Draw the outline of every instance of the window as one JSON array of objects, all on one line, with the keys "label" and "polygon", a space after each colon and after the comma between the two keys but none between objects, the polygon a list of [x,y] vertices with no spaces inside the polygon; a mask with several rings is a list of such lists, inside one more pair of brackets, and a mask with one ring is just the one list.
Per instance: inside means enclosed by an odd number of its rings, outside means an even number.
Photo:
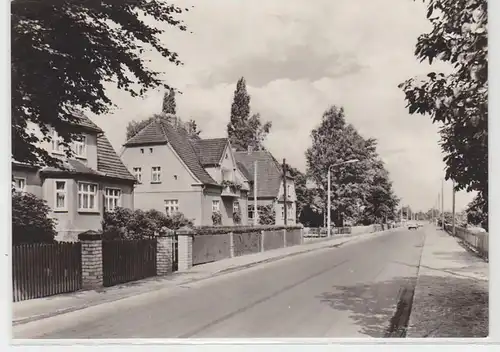
[{"label": "window", "polygon": [[105,191],[105,207],[106,211],[113,211],[116,207],[120,207],[121,205],[121,191],[120,189],[110,188],[106,188]]},{"label": "window", "polygon": [[153,148],[150,148],[150,152],[152,155],[153,152]]},{"label": "window", "polygon": [[288,203],[287,206],[287,218],[290,219],[293,217],[293,208],[292,204]]},{"label": "window", "polygon": [[16,192],[23,192],[25,191],[26,183],[26,179],[24,178],[15,177],[13,186],[14,186]]},{"label": "window", "polygon": [[62,139],[55,130],[52,130],[51,137],[51,148],[53,153],[62,154],[64,153],[63,145],[61,144],[62,140]]},{"label": "window", "polygon": [[86,183],[80,182],[78,185],[78,211],[98,211],[97,198],[97,190],[98,188],[97,184]]},{"label": "window", "polygon": [[67,209],[67,182],[65,181],[55,181],[55,195],[54,210],[57,211],[66,211]]},{"label": "window", "polygon": [[133,170],[134,175],[138,182],[138,183],[142,183],[142,168],[138,167],[134,167]]},{"label": "window", "polygon": [[291,197],[291,185],[288,185],[287,188],[287,197]]},{"label": "window", "polygon": [[74,153],[77,157],[86,158],[87,154],[86,153],[87,149],[86,148],[87,139],[86,136],[82,135],[76,138],[73,142],[73,151]]},{"label": "window", "polygon": [[218,200],[213,200],[212,203],[212,212],[218,212],[220,209],[220,201]]},{"label": "window", "polygon": [[152,171],[151,182],[154,183],[160,183],[161,181],[161,168],[159,167],[152,167]]},{"label": "window", "polygon": [[165,200],[165,204],[166,214],[170,216],[178,212],[179,210],[179,204],[178,200]]},{"label": "window", "polygon": [[140,150],[143,155],[144,153],[144,149],[142,147]]},{"label": "window", "polygon": [[281,217],[284,221],[285,215],[284,209],[286,207],[283,205],[279,208],[281,208]]},{"label": "window", "polygon": [[239,203],[238,201],[234,201],[233,204],[233,213],[235,212],[239,212],[240,208]]}]

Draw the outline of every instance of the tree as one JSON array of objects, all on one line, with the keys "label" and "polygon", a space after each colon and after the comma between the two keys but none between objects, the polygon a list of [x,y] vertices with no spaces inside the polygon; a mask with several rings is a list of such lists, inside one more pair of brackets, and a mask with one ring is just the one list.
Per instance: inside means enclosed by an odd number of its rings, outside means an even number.
[{"label": "tree", "polygon": [[[441,124],[441,147],[445,155],[444,159],[446,166],[446,178],[455,180],[456,190],[478,191],[482,199],[488,199],[488,65],[487,0],[427,0],[427,19],[432,23],[432,30],[418,38],[415,54],[420,61],[428,60],[431,65],[434,59],[451,64],[453,68],[450,73],[430,72],[424,80],[412,78],[398,86],[403,89],[410,114],[429,115],[433,122]],[[487,219],[488,213],[487,202],[479,202],[483,214]]]},{"label": "tree", "polygon": [[185,125],[186,129],[191,137],[198,137],[201,132],[201,130],[199,130],[195,120],[192,119],[185,123]]},{"label": "tree", "polygon": [[53,243],[56,234],[55,227],[55,220],[49,217],[50,208],[45,201],[30,193],[12,192],[12,245],[28,243]]},{"label": "tree", "polygon": [[254,114],[250,117],[250,96],[247,91],[244,76],[238,82],[234,93],[233,102],[231,108],[231,112],[230,121],[227,126],[228,137],[232,145],[239,150],[246,150],[250,146],[257,150],[263,149],[263,143],[272,126],[271,122],[262,123],[260,114]]},{"label": "tree", "polygon": [[164,95],[162,107],[162,113],[167,114],[171,114],[175,115],[176,113],[176,105],[175,94],[175,90],[171,89],[170,90],[164,93]]},{"label": "tree", "polygon": [[[12,141],[12,157],[16,160],[32,164],[59,165],[57,160],[41,147],[37,146],[37,142],[50,140],[49,127],[52,126],[63,140],[63,145],[68,146],[76,134],[82,131],[75,124],[80,118],[74,113],[74,109],[89,110],[96,114],[106,113],[113,104],[105,89],[105,84],[111,84],[135,97],[159,86],[170,87],[161,81],[159,72],[149,69],[146,65],[147,60],[142,54],[152,48],[176,66],[181,64],[177,54],[166,47],[160,40],[160,35],[165,31],[147,23],[162,22],[183,31],[187,28],[176,16],[187,10],[160,0],[141,0],[118,2],[113,0],[91,1],[70,0],[62,1],[45,1],[11,0],[11,13]],[[29,123],[33,123],[40,128],[41,137],[28,130]]]},{"label": "tree", "polygon": [[377,160],[373,163],[374,171],[374,175],[372,180],[370,183],[370,188],[368,196],[365,202],[362,218],[362,223],[366,225],[385,222],[385,220],[394,220],[396,208],[399,202],[392,189],[392,183],[389,178],[389,174],[382,161]]},{"label": "tree", "polygon": [[342,225],[343,217],[351,218],[359,215],[360,209],[369,193],[370,167],[372,154],[375,149],[375,143],[372,139],[364,140],[357,132],[353,126],[345,123],[344,109],[333,106],[323,113],[321,124],[311,132],[312,146],[306,151],[307,167],[307,174],[317,185],[318,197],[326,202],[327,196],[327,174],[329,166],[357,158],[359,162],[348,164],[339,165],[331,169],[331,195],[332,209],[334,213],[333,220],[338,226]]},{"label": "tree", "polygon": [[478,194],[468,205],[466,210],[467,218],[467,222],[474,225],[478,226],[482,226],[486,231],[489,231],[488,220],[488,216],[482,211],[487,207],[483,204],[488,202],[484,199],[483,199],[481,194]]}]

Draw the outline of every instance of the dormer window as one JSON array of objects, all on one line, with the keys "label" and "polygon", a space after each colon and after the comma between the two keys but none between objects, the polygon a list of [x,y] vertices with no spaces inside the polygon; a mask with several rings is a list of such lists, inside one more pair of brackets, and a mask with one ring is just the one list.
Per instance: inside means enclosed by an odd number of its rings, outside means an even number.
[{"label": "dormer window", "polygon": [[83,135],[79,135],[81,136],[76,137],[73,143],[73,151],[76,157],[82,158],[86,158],[87,154],[86,153],[87,137]]},{"label": "dormer window", "polygon": [[60,143],[62,143],[62,139],[55,130],[52,130],[51,137],[51,149],[52,153],[61,154],[65,153],[64,152],[63,145]]}]

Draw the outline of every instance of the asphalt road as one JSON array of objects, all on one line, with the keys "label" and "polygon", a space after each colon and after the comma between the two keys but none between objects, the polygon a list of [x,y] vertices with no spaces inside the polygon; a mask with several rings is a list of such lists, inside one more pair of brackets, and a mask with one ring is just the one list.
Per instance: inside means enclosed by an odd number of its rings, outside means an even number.
[{"label": "asphalt road", "polygon": [[395,313],[400,289],[413,285],[416,278],[426,228],[415,231],[399,230],[362,241],[300,255],[174,289],[158,291],[14,327],[13,338],[105,338],[243,338],[372,337],[384,337]]}]

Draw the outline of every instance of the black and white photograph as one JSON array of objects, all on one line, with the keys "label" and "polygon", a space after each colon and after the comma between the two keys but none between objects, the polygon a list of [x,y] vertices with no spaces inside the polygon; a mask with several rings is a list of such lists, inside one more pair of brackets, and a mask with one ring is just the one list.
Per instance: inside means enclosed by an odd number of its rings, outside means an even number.
[{"label": "black and white photograph", "polygon": [[29,341],[105,340],[174,339],[182,343],[200,339],[344,339],[396,341],[411,339],[456,338],[483,339],[490,336],[488,93],[488,1],[477,0],[10,0],[9,54],[10,169],[11,233],[8,252],[10,282],[4,287],[12,311],[11,344]]}]

